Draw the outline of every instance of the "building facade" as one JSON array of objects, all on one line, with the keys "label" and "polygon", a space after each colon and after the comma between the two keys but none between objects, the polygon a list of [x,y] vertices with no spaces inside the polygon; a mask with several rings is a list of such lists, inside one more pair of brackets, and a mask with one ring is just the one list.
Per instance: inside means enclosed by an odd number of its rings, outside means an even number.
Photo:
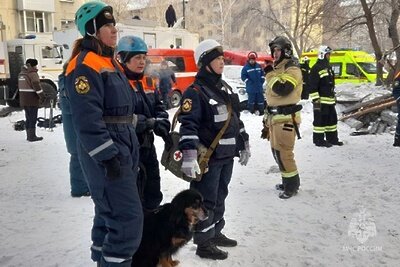
[{"label": "building facade", "polygon": [[37,37],[52,36],[52,32],[55,30],[61,30],[71,27],[75,27],[74,22],[75,11],[86,1],[82,0],[2,0],[2,7],[0,10],[0,28],[1,30],[0,41],[4,41],[19,38],[24,38],[30,35],[36,35]]}]

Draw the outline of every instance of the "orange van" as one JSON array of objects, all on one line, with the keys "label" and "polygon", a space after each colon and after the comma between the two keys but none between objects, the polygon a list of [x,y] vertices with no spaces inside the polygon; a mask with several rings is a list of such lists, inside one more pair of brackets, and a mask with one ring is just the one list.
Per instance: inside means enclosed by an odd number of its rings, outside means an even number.
[{"label": "orange van", "polygon": [[176,78],[176,84],[172,84],[172,91],[170,94],[171,103],[174,108],[180,105],[180,101],[183,93],[189,85],[193,83],[195,76],[197,72],[197,67],[195,63],[194,56],[194,51],[189,49],[149,49],[147,55],[147,59],[151,62],[150,68],[150,72],[157,71],[160,69],[160,63],[164,60],[168,62],[168,65],[171,70],[174,71]]}]

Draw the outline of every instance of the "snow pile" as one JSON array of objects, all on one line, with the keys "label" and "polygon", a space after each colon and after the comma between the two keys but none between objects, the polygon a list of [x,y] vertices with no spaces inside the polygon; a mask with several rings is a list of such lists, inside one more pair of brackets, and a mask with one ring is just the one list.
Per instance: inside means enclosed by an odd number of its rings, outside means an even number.
[{"label": "snow pile", "polygon": [[[174,257],[180,260],[182,267],[205,266],[235,267],[242,266],[256,267],[275,266],[398,266],[400,260],[399,247],[400,243],[399,174],[399,148],[392,147],[393,136],[389,134],[358,136],[354,137],[349,135],[353,130],[344,123],[339,123],[339,137],[346,144],[342,147],[322,148],[312,145],[312,104],[304,101],[303,122],[300,129],[303,138],[296,142],[295,154],[302,183],[299,195],[288,200],[279,200],[274,185],[280,181],[280,175],[271,154],[268,141],[260,139],[262,117],[243,112],[242,118],[249,133],[252,155],[247,167],[235,164],[227,205],[225,234],[239,241],[238,247],[227,249],[229,256],[225,261],[214,261],[201,259],[195,255],[195,246],[191,242]],[[25,140],[25,133],[13,131],[12,123],[24,118],[23,112],[15,112],[10,117],[0,118],[0,171],[1,175],[0,198],[1,224],[3,229],[0,233],[0,266],[68,266],[81,267],[94,266],[90,259],[90,232],[93,214],[93,205],[90,198],[72,199],[69,194],[68,156],[63,138],[62,126],[58,126],[51,132],[40,127],[37,133],[45,138],[42,142],[30,143]],[[161,170],[164,201],[170,201],[177,192],[188,187],[186,183]],[[163,145],[161,138],[156,138],[156,146],[160,157]],[[367,90],[367,85],[352,90]],[[170,110],[171,118],[174,110]]]}]

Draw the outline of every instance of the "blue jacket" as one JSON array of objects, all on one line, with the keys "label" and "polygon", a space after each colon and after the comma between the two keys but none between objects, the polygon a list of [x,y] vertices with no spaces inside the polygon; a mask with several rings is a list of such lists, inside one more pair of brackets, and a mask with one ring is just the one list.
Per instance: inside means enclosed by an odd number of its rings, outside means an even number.
[{"label": "blue jacket", "polygon": [[[134,129],[132,125],[119,125],[111,132],[103,119],[104,116],[125,116],[133,114],[136,102],[136,98],[129,86],[129,83],[126,77],[122,72],[122,68],[113,58],[113,53],[101,56],[89,50],[83,59],[81,64],[77,64],[78,58],[83,52],[71,60],[67,67],[66,76],[66,80],[67,96],[70,101],[73,117],[73,121],[79,141],[89,156],[100,162],[106,160],[110,159],[120,153],[129,153],[119,149],[114,141],[123,132],[129,132]],[[82,45],[90,47],[90,43],[85,43],[86,39]]]},{"label": "blue jacket", "polygon": [[[209,147],[223,126],[228,117],[227,104],[233,102],[230,98],[235,96],[221,89],[221,81],[211,77],[216,76],[204,70],[200,70],[195,79],[194,86],[189,87],[183,94],[181,105],[181,111],[177,119],[181,122],[180,133],[181,138],[179,144],[180,150],[197,149],[199,143],[203,144],[205,147]],[[219,161],[229,160],[238,155],[238,151],[243,150],[245,141],[248,141],[248,135],[245,131],[243,122],[240,119],[240,111],[236,110],[232,110],[232,116],[228,127],[224,133],[211,157],[209,164]]]},{"label": "blue jacket", "polygon": [[172,82],[176,84],[176,80],[174,72],[170,69],[168,68],[166,69],[161,69],[159,72],[159,88],[161,93],[169,93],[172,89]]},{"label": "blue jacket", "polygon": [[241,77],[242,81],[244,81],[246,85],[246,89],[247,93],[263,93],[263,84],[265,80],[265,75],[263,69],[262,69],[260,64],[256,63],[252,65],[247,62],[245,66],[242,69],[241,73]]}]

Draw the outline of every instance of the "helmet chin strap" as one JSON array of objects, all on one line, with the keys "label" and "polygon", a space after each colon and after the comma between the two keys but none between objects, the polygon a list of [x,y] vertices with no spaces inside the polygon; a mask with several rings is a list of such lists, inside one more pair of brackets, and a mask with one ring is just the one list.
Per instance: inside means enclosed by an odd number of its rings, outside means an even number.
[{"label": "helmet chin strap", "polygon": [[91,21],[93,21],[94,31],[94,33],[92,34],[88,32],[87,33],[88,35],[93,37],[97,38],[97,32],[96,23],[96,19],[95,18]]}]

